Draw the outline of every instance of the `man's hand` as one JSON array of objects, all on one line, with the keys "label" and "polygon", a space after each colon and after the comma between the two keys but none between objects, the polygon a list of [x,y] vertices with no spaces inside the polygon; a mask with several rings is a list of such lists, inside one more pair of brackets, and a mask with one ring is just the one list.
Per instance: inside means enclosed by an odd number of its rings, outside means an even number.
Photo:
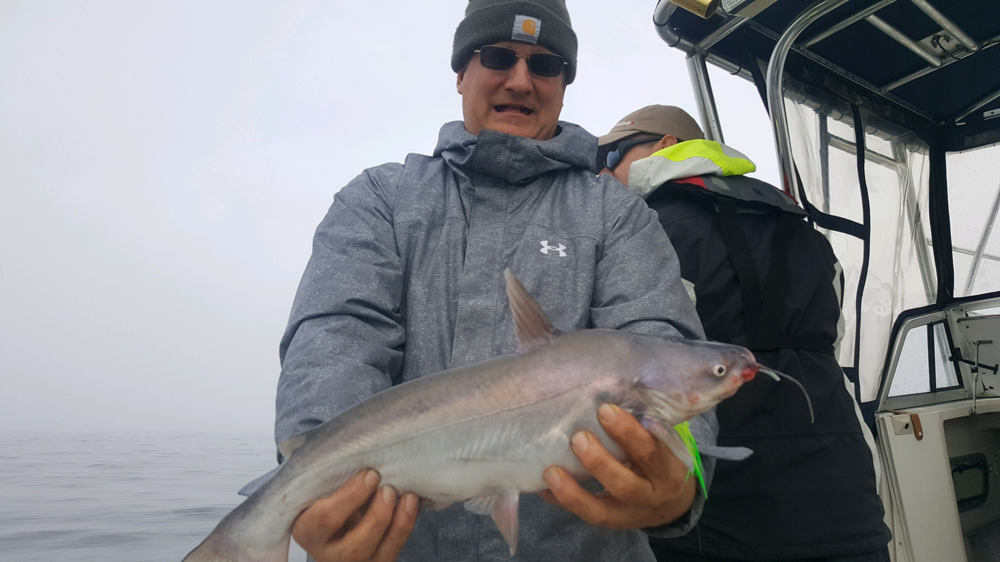
[{"label": "man's hand", "polygon": [[413,494],[404,494],[397,507],[396,492],[387,485],[376,491],[380,476],[373,470],[365,470],[356,475],[333,494],[316,502],[298,517],[292,529],[294,539],[316,562],[391,562],[395,560],[414,526],[418,509],[418,498]]},{"label": "man's hand", "polygon": [[689,510],[695,497],[695,477],[687,477],[687,468],[669,449],[642,427],[632,415],[611,404],[602,404],[597,414],[606,432],[620,444],[629,458],[631,467],[626,466],[614,458],[591,433],[582,431],[572,436],[571,444],[575,454],[589,473],[604,486],[606,493],[594,495],[579,485],[567,471],[559,467],[551,467],[545,471],[544,477],[551,490],[540,493],[543,498],[572,512],[591,524],[616,529],[632,529],[658,526],[675,521]]}]

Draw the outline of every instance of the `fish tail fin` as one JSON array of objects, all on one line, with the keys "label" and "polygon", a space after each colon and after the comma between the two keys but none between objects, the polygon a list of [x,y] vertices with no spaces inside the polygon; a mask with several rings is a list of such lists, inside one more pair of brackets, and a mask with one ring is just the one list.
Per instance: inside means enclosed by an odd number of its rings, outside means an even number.
[{"label": "fish tail fin", "polygon": [[184,558],[182,562],[288,562],[292,522],[272,521],[269,529],[262,529],[264,521],[259,520],[259,514],[267,512],[269,506],[260,504],[266,502],[261,499],[260,489],[258,491],[229,513],[201,543]]},{"label": "fish tail fin", "polygon": [[185,557],[182,562],[288,562],[290,538],[290,532],[286,534],[282,543],[274,548],[266,550],[256,550],[244,547],[231,539],[229,534],[222,532],[218,528]]}]

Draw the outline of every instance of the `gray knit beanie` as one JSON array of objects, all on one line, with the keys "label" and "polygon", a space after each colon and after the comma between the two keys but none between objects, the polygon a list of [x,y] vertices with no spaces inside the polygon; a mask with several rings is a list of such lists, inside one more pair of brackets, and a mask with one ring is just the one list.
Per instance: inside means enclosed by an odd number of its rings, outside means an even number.
[{"label": "gray knit beanie", "polygon": [[485,45],[503,41],[521,41],[540,45],[563,57],[568,64],[565,68],[566,83],[571,83],[575,79],[577,56],[577,38],[571,27],[570,18],[564,0],[470,0],[463,20],[457,28],[454,39],[451,66],[456,73],[464,68],[476,50]]}]

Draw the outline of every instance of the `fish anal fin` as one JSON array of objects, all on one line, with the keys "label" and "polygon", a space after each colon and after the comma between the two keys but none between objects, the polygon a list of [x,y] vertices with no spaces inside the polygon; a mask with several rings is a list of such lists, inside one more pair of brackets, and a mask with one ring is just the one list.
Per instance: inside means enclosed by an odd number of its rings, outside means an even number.
[{"label": "fish anal fin", "polygon": [[511,271],[507,268],[504,272],[507,294],[517,336],[521,351],[527,351],[541,347],[551,342],[557,334],[552,325],[540,306]]},{"label": "fish anal fin", "polygon": [[519,527],[519,491],[515,490],[511,490],[497,497],[492,510],[492,518],[508,545],[510,550],[510,555],[514,556],[517,548]]},{"label": "fish anal fin", "polygon": [[518,540],[519,522],[519,500],[520,492],[516,490],[506,490],[495,495],[473,498],[465,502],[464,506],[468,511],[482,515],[491,515],[493,520],[509,547],[511,557],[515,554]]},{"label": "fish anal fin", "polygon": [[479,515],[490,515],[492,512],[494,502],[497,496],[485,496],[468,499],[463,505],[466,510]]}]

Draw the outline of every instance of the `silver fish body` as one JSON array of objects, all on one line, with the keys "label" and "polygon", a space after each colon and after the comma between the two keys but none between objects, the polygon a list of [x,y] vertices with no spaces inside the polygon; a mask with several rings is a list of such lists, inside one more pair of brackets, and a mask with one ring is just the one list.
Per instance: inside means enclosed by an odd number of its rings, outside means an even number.
[{"label": "silver fish body", "polygon": [[[748,351],[740,347],[687,340],[669,340],[608,330],[584,330],[556,336],[538,308],[515,320],[524,351],[449,370],[402,384],[377,394],[295,439],[297,446],[273,477],[225,518],[184,561],[286,561],[290,531],[296,517],[317,500],[330,494],[361,469],[374,468],[384,483],[401,493],[413,492],[439,506],[462,501],[475,513],[492,514],[513,552],[517,544],[517,495],[547,489],[541,475],[548,466],[561,465],[579,480],[590,478],[569,447],[570,437],[579,430],[591,431],[620,460],[625,453],[604,431],[595,414],[600,403],[616,403],[634,414],[681,457],[687,452],[671,428],[729,396],[759,368]],[[529,297],[510,275],[507,286],[512,302]]]}]

